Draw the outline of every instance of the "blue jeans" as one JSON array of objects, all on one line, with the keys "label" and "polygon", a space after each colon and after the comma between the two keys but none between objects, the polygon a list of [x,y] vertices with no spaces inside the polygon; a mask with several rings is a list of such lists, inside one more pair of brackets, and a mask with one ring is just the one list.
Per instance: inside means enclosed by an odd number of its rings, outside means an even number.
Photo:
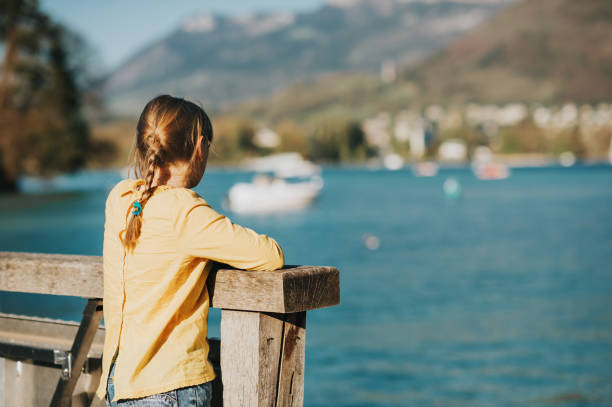
[{"label": "blue jeans", "polygon": [[113,360],[107,383],[106,405],[110,407],[210,407],[212,398],[212,382],[208,382],[197,385],[181,388],[162,393],[156,394],[141,398],[133,399],[128,399],[111,402],[114,397],[114,387],[113,380],[115,368],[115,363]]}]

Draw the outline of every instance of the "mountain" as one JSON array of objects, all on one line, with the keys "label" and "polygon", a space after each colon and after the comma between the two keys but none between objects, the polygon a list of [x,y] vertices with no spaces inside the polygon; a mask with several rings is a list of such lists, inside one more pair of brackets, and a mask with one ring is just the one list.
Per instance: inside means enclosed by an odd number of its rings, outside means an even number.
[{"label": "mountain", "polygon": [[233,106],[230,112],[272,122],[288,118],[302,122],[321,116],[338,114],[362,119],[382,111],[396,112],[408,108],[418,109],[426,104],[505,103],[521,102],[551,104],[561,104],[568,101],[579,103],[609,103],[612,99],[612,0],[526,0],[509,6],[475,28],[452,41],[440,51],[400,73],[397,82],[385,83],[373,74],[330,74],[315,79],[297,82],[266,97]]},{"label": "mountain", "polygon": [[299,79],[312,78],[322,73],[338,71],[361,71],[378,72],[383,61],[393,61],[389,65],[405,66],[414,64],[489,17],[496,9],[512,0],[334,0],[313,11],[296,14],[260,14],[244,16],[198,15],[186,21],[172,33],[135,54],[107,78],[104,88],[110,110],[116,113],[131,114],[138,112],[149,98],[160,93],[171,93],[191,97],[213,107],[269,93]]},{"label": "mountain", "polygon": [[499,103],[519,101],[527,102],[560,103],[571,101],[582,103],[608,102],[612,100],[612,0],[528,0],[510,6],[474,30],[454,41],[444,50],[413,69],[408,69],[403,78],[418,85],[422,101],[448,103],[469,101]]}]

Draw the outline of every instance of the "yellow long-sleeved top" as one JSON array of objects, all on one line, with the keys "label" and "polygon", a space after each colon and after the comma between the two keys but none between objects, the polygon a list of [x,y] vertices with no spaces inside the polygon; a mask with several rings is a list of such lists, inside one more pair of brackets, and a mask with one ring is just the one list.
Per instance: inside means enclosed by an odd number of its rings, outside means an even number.
[{"label": "yellow long-sleeved top", "polygon": [[282,268],[284,261],[283,252],[274,239],[232,223],[227,217],[216,212],[195,192],[189,189],[159,186],[143,207],[141,235],[133,252],[125,251],[118,234],[125,228],[137,188],[142,184],[142,180],[123,180],[114,187],[107,198],[103,249],[105,338],[101,381],[96,393],[102,400],[106,394],[106,384],[113,356],[118,348],[114,378],[115,399],[136,398],[206,382],[215,379],[214,371],[208,360],[207,325],[209,298],[205,283],[213,260],[241,269],[258,270]]}]

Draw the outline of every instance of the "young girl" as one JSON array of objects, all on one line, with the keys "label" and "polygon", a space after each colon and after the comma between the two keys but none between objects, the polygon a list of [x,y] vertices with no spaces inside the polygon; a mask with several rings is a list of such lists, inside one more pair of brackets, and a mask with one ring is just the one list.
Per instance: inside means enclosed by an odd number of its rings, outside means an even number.
[{"label": "young girl", "polygon": [[203,176],[213,133],[209,118],[200,107],[186,100],[165,95],[154,98],[146,105],[138,121],[133,166],[142,179],[121,181],[112,190],[107,198],[103,253],[104,285],[104,318],[106,331],[101,382],[96,394],[110,406],[209,406],[211,398],[211,382],[215,376],[208,358],[207,323],[209,300],[205,282],[213,261],[248,270],[280,269],[284,263],[283,251],[273,239],[232,223],[229,219],[213,210],[202,197],[190,189],[196,186]]}]

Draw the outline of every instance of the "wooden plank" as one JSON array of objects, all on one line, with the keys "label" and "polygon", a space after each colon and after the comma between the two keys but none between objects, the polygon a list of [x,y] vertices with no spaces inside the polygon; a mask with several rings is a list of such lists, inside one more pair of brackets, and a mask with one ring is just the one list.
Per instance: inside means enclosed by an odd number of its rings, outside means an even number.
[{"label": "wooden plank", "polygon": [[256,311],[281,312],[284,308],[283,282],[282,275],[284,271],[261,271],[255,272],[221,269],[211,271],[207,281],[210,299],[210,306],[215,308]]},{"label": "wooden plank", "polygon": [[209,290],[211,294],[211,306],[216,308],[255,311],[274,313],[292,313],[331,306],[339,304],[340,298],[340,292],[339,271],[334,267],[312,266],[298,266],[280,270],[270,271],[245,271],[230,269],[221,269],[211,272],[208,282]]},{"label": "wooden plank", "polygon": [[259,315],[255,313],[249,313],[237,311],[223,310],[221,322],[221,369],[223,376],[223,401],[224,407],[243,406],[257,406],[256,391],[258,382],[259,354],[259,338],[257,333],[259,329]]},{"label": "wooden plank", "polygon": [[258,380],[256,391],[257,397],[257,406],[269,406],[274,405],[276,397],[276,390],[278,379],[278,365],[282,341],[282,331],[283,323],[281,318],[277,315],[272,315],[259,313],[259,332],[255,334],[258,339],[259,345],[257,354],[259,359]]},{"label": "wooden plank", "polygon": [[299,266],[291,269],[291,273],[283,273],[283,292],[284,304],[283,313],[293,313],[337,305],[340,303],[340,286],[339,271],[333,267],[309,266]]},{"label": "wooden plank", "polygon": [[223,374],[223,403],[224,407],[263,406],[275,406],[283,325],[283,320],[278,315],[230,310],[223,310],[221,325],[221,370]]},{"label": "wooden plank", "polygon": [[50,405],[52,407],[68,407],[71,402],[73,392],[85,363],[90,348],[101,321],[102,317],[102,300],[96,299],[88,300],[88,302],[83,313],[83,319],[80,325],[71,350],[72,358],[72,375],[68,378],[60,378],[54,395]]},{"label": "wooden plank", "polygon": [[[213,270],[208,280],[211,306],[218,308],[279,313],[290,313],[331,306],[339,304],[339,272],[335,267],[299,266],[273,271],[247,271],[228,269]],[[88,298],[103,298],[102,257],[10,252],[0,252],[0,290],[47,294],[76,296]]]},{"label": "wooden plank", "polygon": [[65,255],[12,252],[0,252],[0,290],[45,294],[76,296],[88,298],[103,298],[102,258],[98,256]]},{"label": "wooden plank", "polygon": [[[50,319],[0,313],[0,343],[14,344],[44,349],[70,350],[79,327],[79,323],[68,321]],[[88,356],[90,358],[101,358],[103,349],[105,330],[101,325],[97,331]]]},{"label": "wooden plank", "polygon": [[283,315],[284,324],[283,329],[283,340],[281,353],[279,374],[276,406],[303,407],[304,387],[305,351],[306,333],[306,311]]}]

